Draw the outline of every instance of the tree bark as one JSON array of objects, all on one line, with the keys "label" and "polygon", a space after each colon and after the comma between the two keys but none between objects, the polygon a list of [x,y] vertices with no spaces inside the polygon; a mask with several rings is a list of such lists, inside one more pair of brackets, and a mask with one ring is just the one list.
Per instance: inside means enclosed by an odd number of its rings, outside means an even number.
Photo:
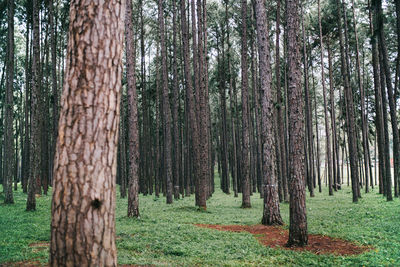
[{"label": "tree bark", "polygon": [[117,266],[117,260],[115,240],[115,181],[116,175],[118,131],[119,126],[123,44],[124,32],[125,1],[111,1],[106,4],[101,5],[95,1],[84,2],[71,0],[70,13],[69,39],[67,51],[67,66],[63,91],[54,169],[54,188],[52,206],[50,266]]},{"label": "tree bark", "polygon": [[314,169],[313,164],[313,141],[312,118],[312,112],[309,95],[309,89],[308,66],[308,56],[306,44],[306,38],[304,26],[304,18],[302,18],[302,24],[303,46],[304,70],[304,83],[305,109],[306,129],[307,139],[306,146],[307,150],[305,150],[306,158],[306,166],[308,166],[307,179],[308,188],[310,193],[310,197],[315,197],[314,190],[313,180],[314,172],[313,174]]},{"label": "tree bark", "polygon": [[303,110],[304,104],[302,100],[300,59],[298,33],[300,29],[299,26],[299,4],[298,0],[287,0],[286,4],[287,6],[286,11],[288,34],[288,90],[289,112],[289,163],[290,173],[289,180],[290,202],[290,221],[288,246],[303,246],[308,243],[306,209],[304,157],[304,123]]},{"label": "tree bark", "polygon": [[242,0],[241,5],[242,28],[241,47],[241,71],[242,79],[241,83],[242,89],[242,164],[242,208],[251,208],[250,197],[250,188],[249,165],[249,144],[248,107],[247,103],[248,99],[248,79],[247,46],[247,0]]},{"label": "tree bark", "polygon": [[321,80],[323,89],[324,111],[325,124],[326,144],[326,149],[328,169],[329,194],[329,195],[333,195],[333,182],[332,175],[333,170],[331,149],[330,138],[329,120],[328,111],[328,104],[327,102],[324,70],[324,59],[323,52],[324,54],[323,40],[321,20],[320,4],[320,0],[318,0],[318,12],[319,28],[320,50],[321,72]]},{"label": "tree bark", "polygon": [[160,30],[161,59],[162,77],[162,92],[163,120],[164,154],[166,182],[166,200],[167,204],[171,204],[173,201],[172,195],[173,191],[172,176],[172,156],[171,150],[172,146],[171,129],[171,111],[169,99],[168,85],[167,58],[166,44],[165,42],[164,7],[163,9],[164,0],[158,0],[158,19]]},{"label": "tree bark", "polygon": [[[383,21],[382,0],[373,0],[377,2],[377,27],[379,44],[380,50],[382,54],[382,61],[383,65],[382,68],[385,74],[386,82],[386,86],[390,111],[391,122],[393,139],[393,147],[394,169],[394,179],[399,181],[400,177],[400,148],[399,131],[397,117],[396,105],[391,77],[392,77],[388,60],[388,55],[384,33],[383,25]],[[391,180],[387,179],[387,189],[388,193],[387,198],[388,201],[392,200],[392,185]],[[385,168],[389,168],[388,166]],[[381,96],[384,97],[384,95]]]},{"label": "tree bark", "polygon": [[4,204],[13,204],[14,202],[12,187],[12,184],[14,176],[15,160],[13,120],[14,122],[14,105],[13,94],[14,88],[13,84],[14,80],[14,0],[7,0],[8,33],[7,52],[7,72],[5,102],[5,121],[4,152],[5,154],[3,183],[4,195]]},{"label": "tree bark", "polygon": [[40,187],[40,179],[41,175],[40,171],[41,161],[41,149],[40,145],[41,143],[40,110],[40,89],[39,85],[40,71],[40,59],[39,22],[39,5],[37,0],[33,0],[33,48],[32,71],[32,84],[31,107],[31,129],[30,152],[30,168],[28,189],[27,208],[26,206],[27,211],[32,211],[36,209],[36,203],[35,194]]},{"label": "tree bark", "polygon": [[341,56],[341,70],[343,78],[345,95],[346,108],[347,126],[348,142],[349,146],[350,164],[352,184],[353,202],[358,202],[359,192],[358,190],[359,186],[358,161],[356,135],[355,126],[354,107],[353,94],[350,85],[347,58],[347,53],[345,53],[342,28],[342,12],[340,0],[336,1],[338,16],[338,26],[340,46]]},{"label": "tree bark", "polygon": [[125,23],[125,33],[126,37],[125,40],[127,79],[128,103],[128,129],[129,137],[128,141],[129,157],[128,186],[128,217],[140,217],[139,208],[139,177],[138,173],[139,155],[139,134],[138,121],[137,100],[136,81],[135,70],[136,54],[134,34],[133,29],[132,0],[127,0],[126,4]]},{"label": "tree bark", "polygon": [[272,97],[271,78],[270,54],[268,28],[265,4],[263,0],[253,0],[256,16],[256,23],[258,44],[259,60],[260,82],[260,87],[262,119],[262,137],[263,165],[262,163],[263,179],[267,180],[264,189],[264,200],[262,224],[269,225],[282,225],[283,221],[280,214],[277,179],[276,174],[275,147],[274,128],[273,130],[274,117]]}]

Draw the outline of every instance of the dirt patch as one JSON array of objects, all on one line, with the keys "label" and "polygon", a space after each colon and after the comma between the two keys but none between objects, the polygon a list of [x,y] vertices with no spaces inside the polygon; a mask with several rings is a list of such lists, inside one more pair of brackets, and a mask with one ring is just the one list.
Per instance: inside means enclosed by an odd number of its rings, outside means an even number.
[{"label": "dirt patch", "polygon": [[278,226],[274,226],[254,225],[250,226],[236,225],[218,225],[194,224],[199,227],[214,229],[221,231],[240,232],[248,232],[254,235],[260,243],[268,247],[299,251],[308,251],[317,254],[331,254],[345,256],[360,254],[371,249],[370,247],[360,246],[348,241],[321,235],[308,235],[308,245],[304,247],[287,247],[286,245],[288,238],[288,231]]},{"label": "dirt patch", "polygon": [[33,243],[29,244],[29,247],[33,248],[33,251],[36,252],[44,250],[48,248],[49,246],[49,242],[36,242],[38,243]]},{"label": "dirt patch", "polygon": [[42,263],[38,261],[31,260],[27,260],[25,261],[16,262],[10,263],[6,263],[0,264],[1,267],[30,267],[47,266]]}]

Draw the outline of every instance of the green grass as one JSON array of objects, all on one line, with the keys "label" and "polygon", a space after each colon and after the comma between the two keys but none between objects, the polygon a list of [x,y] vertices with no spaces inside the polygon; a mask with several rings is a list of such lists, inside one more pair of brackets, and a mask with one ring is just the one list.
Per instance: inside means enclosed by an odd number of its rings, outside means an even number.
[{"label": "green grass", "polygon": [[[218,224],[239,224],[250,225],[260,223],[262,212],[262,201],[257,193],[251,198],[253,207],[249,209],[240,209],[241,199],[221,193],[219,189],[207,203],[208,207],[206,212],[198,211],[194,206],[194,196],[175,201],[172,205],[165,205],[165,198],[158,199],[153,196],[140,197],[141,219],[126,218],[127,200],[118,198],[116,216],[116,224],[118,255],[118,264],[151,264],[159,266],[326,266],[394,266],[400,264],[400,203],[399,198],[387,203],[376,190],[366,195],[356,204],[351,203],[351,190],[345,186],[342,191],[335,193],[334,197],[329,197],[326,190],[321,194],[317,193],[316,197],[307,199],[307,212],[309,233],[322,234],[354,241],[359,244],[373,246],[374,249],[360,255],[347,257],[327,255],[317,255],[307,252],[297,252],[263,247],[250,233],[237,233],[225,232],[195,227],[193,223]],[[51,196],[43,196],[37,199],[37,212],[25,212],[26,195],[19,190],[14,193],[16,205],[0,205],[0,264],[28,260],[37,260],[43,263],[48,262],[48,250],[28,246],[32,243],[49,242],[50,236]],[[286,225],[288,222],[288,204],[281,204],[281,212]],[[0,193],[0,204],[4,200]]]}]

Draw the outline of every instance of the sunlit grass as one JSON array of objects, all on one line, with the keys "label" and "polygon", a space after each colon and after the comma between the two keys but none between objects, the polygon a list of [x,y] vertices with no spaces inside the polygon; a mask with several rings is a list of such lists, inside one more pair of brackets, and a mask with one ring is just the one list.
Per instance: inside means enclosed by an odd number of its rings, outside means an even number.
[{"label": "sunlit grass", "polygon": [[[119,264],[150,264],[164,266],[307,266],[393,266],[400,263],[400,203],[399,198],[387,203],[382,196],[377,194],[377,189],[366,195],[356,204],[351,203],[351,190],[345,185],[344,189],[329,198],[326,187],[322,194],[316,193],[316,197],[307,199],[308,228],[310,233],[327,235],[354,241],[359,244],[372,246],[375,248],[361,255],[348,257],[325,255],[315,255],[308,252],[297,252],[267,248],[261,245],[251,234],[224,232],[195,227],[193,223],[220,224],[242,224],[249,225],[261,223],[262,201],[257,193],[252,195],[252,209],[241,209],[241,195],[237,198],[223,194],[218,188],[207,204],[207,212],[200,212],[194,206],[194,196],[178,200],[171,205],[165,204],[165,198],[156,198],[152,196],[140,196],[140,219],[126,218],[127,199],[120,199],[118,194],[116,217],[118,260]],[[50,207],[51,196],[43,196],[37,199],[37,212],[25,212],[26,195],[19,189],[14,195],[16,204],[7,206],[3,204],[0,205],[0,263],[30,260],[39,260],[45,264],[48,260],[48,249],[39,249],[28,245],[39,242],[48,242],[50,238]],[[286,225],[288,222],[288,204],[281,204],[281,212]],[[0,193],[0,202],[3,203],[3,195]]]}]

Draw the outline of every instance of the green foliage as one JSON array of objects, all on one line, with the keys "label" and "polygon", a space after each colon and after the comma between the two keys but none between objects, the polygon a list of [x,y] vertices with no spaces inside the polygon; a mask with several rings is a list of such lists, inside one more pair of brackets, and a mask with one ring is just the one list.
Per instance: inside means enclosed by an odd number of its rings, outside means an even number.
[{"label": "green foliage", "polygon": [[[241,199],[222,193],[218,190],[208,202],[207,212],[198,211],[194,206],[194,196],[175,201],[172,205],[166,205],[162,199],[158,199],[153,196],[140,196],[140,211],[143,216],[139,219],[126,218],[127,200],[118,198],[116,216],[116,223],[118,258],[119,264],[153,264],[158,266],[326,266],[393,266],[400,262],[400,213],[400,204],[398,200],[387,202],[375,191],[363,196],[357,205],[351,202],[350,189],[346,187],[341,191],[336,193],[334,197],[328,197],[325,191],[314,198],[308,198],[307,205],[309,233],[322,234],[350,240],[362,245],[373,246],[372,250],[361,255],[348,257],[325,255],[317,255],[307,252],[297,252],[267,248],[261,245],[251,234],[225,232],[195,227],[194,223],[215,224],[238,224],[249,225],[261,223],[262,201],[257,193],[252,198],[253,209],[240,209]],[[50,238],[50,208],[51,196],[43,196],[37,199],[37,212],[25,212],[26,196],[20,190],[14,194],[16,205],[0,205],[0,263],[30,260],[39,260],[44,264],[48,259],[48,249],[28,245],[33,243],[48,242]],[[288,204],[281,204],[282,219],[288,224]]]}]

